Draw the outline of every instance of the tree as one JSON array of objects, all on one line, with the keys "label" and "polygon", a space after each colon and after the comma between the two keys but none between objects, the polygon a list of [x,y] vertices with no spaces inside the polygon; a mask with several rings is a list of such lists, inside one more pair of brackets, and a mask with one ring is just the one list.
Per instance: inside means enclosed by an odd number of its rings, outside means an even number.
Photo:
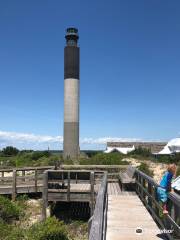
[{"label": "tree", "polygon": [[3,149],[2,151],[3,155],[10,156],[14,156],[18,154],[19,152],[20,151],[16,148],[12,146],[8,146],[4,148]]}]

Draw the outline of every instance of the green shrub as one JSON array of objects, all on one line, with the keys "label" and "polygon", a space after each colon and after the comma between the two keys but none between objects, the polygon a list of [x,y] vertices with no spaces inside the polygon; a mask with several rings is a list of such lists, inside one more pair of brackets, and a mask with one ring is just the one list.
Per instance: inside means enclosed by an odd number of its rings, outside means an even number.
[{"label": "green shrub", "polygon": [[2,153],[3,155],[8,156],[14,156],[18,154],[19,150],[17,148],[10,146],[6,146],[8,147],[3,148]]},{"label": "green shrub", "polygon": [[175,153],[177,154],[169,155],[158,155],[155,157],[153,159],[154,162],[157,162],[169,164],[173,163],[178,164],[180,161],[180,153]]},{"label": "green shrub", "polygon": [[7,235],[8,237],[9,232],[11,232],[11,227],[12,229],[11,225],[5,224],[0,218],[0,240],[2,240],[6,239]]},{"label": "green shrub", "polygon": [[80,164],[83,165],[128,165],[128,162],[126,161],[122,161],[122,160],[124,157],[125,156],[119,153],[99,153],[95,155],[88,159],[80,159]]},{"label": "green shrub", "polygon": [[28,239],[25,236],[26,230],[25,232],[22,228],[21,230],[18,226],[8,224],[1,221],[0,222],[0,240],[23,240]]},{"label": "green shrub", "polygon": [[[2,239],[5,240],[23,240],[27,239],[26,235],[26,231],[23,229],[21,229],[15,226],[14,225],[11,229],[11,230],[6,237],[7,238]],[[30,238],[29,240],[31,240]]]},{"label": "green shrub", "polygon": [[135,158],[143,158],[141,157],[145,158],[149,158],[152,157],[151,151],[148,149],[140,147],[137,148],[133,151],[129,153],[128,152],[128,156],[131,156]]},{"label": "green shrub", "polygon": [[32,166],[32,162],[31,153],[20,153],[14,158],[15,164],[15,166],[18,167],[28,166]]},{"label": "green shrub", "polygon": [[40,158],[44,157],[44,153],[42,152],[38,152],[36,151],[32,153],[31,158],[33,160],[38,160]]},{"label": "green shrub", "polygon": [[149,176],[153,177],[153,174],[154,176],[152,169],[151,171],[146,163],[141,163],[141,164],[138,168],[139,170],[143,172]]},{"label": "green shrub", "polygon": [[23,212],[19,205],[15,203],[9,200],[9,199],[2,196],[0,196],[0,220],[5,222],[8,223],[12,222],[14,220],[18,220],[22,215],[23,217]]},{"label": "green shrub", "polygon": [[28,240],[69,240],[67,231],[65,225],[64,226],[63,222],[59,221],[54,217],[49,217],[51,218],[47,218],[45,222],[43,222],[33,225],[30,230],[28,236]]}]

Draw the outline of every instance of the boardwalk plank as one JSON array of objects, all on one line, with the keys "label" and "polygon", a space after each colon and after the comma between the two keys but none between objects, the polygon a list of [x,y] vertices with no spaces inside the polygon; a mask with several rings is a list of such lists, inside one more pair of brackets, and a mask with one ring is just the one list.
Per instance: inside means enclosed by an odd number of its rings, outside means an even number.
[{"label": "boardwalk plank", "polygon": [[[109,187],[115,189],[115,191],[108,191],[109,194],[108,199],[107,225],[106,240],[122,240],[126,239],[131,240],[151,240],[162,239],[157,236],[158,232],[159,234],[159,229],[149,213],[146,209],[141,201],[138,196],[129,192],[123,192],[123,194],[119,191],[118,186],[115,182],[115,184]],[[135,230],[139,227],[143,229],[141,234],[137,234]]]}]

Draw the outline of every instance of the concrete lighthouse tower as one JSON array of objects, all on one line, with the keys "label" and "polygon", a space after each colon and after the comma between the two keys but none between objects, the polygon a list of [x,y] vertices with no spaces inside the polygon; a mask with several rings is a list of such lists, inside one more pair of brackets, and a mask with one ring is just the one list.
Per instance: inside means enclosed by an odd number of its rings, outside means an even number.
[{"label": "concrete lighthouse tower", "polygon": [[75,28],[68,28],[66,31],[66,45],[64,49],[64,134],[63,157],[65,158],[69,157],[73,159],[77,158],[79,154],[79,48],[77,44],[79,36],[78,35],[78,30]]}]

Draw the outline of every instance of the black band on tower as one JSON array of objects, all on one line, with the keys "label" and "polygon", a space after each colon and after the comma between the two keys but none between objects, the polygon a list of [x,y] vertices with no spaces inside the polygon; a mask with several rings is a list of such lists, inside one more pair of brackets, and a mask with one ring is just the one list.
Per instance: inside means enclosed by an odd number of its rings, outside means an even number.
[{"label": "black band on tower", "polygon": [[64,50],[64,79],[71,78],[79,79],[79,48],[76,46],[66,46]]}]

